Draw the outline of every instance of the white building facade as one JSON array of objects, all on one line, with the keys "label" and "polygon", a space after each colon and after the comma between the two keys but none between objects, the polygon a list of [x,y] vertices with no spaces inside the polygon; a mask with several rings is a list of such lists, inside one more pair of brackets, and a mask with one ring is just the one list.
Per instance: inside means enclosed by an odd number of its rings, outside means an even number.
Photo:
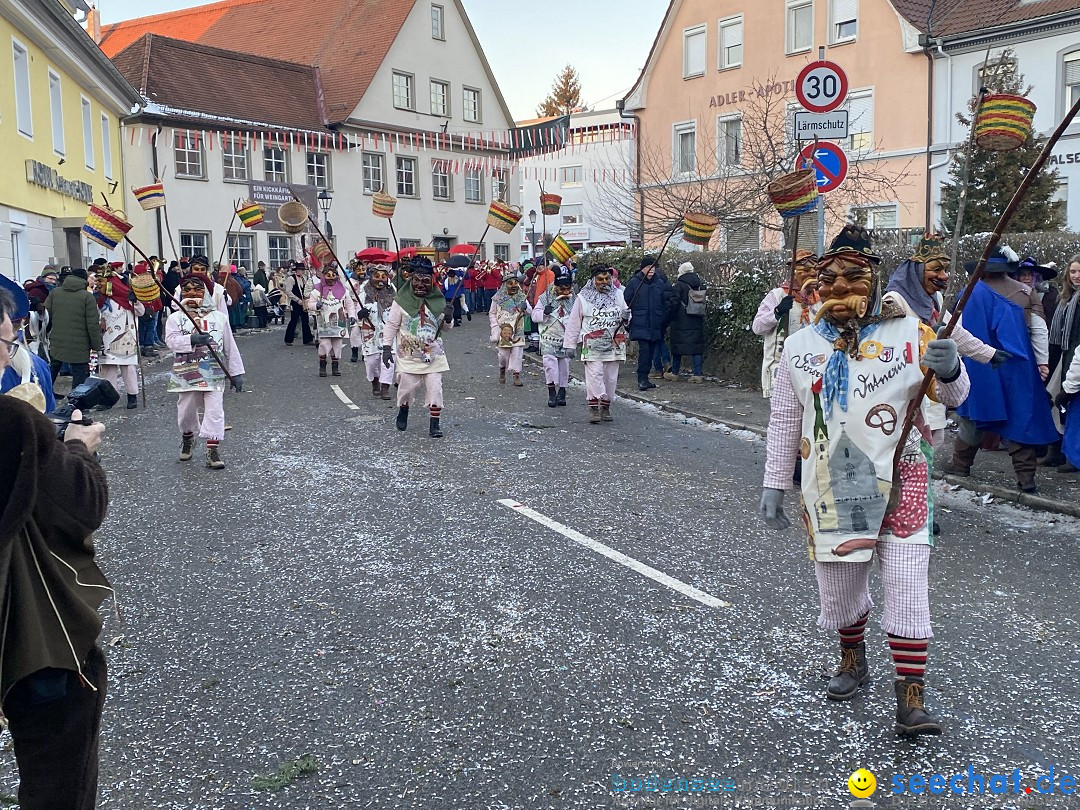
[{"label": "white building facade", "polygon": [[[372,214],[372,197],[381,190],[398,199],[392,224],[399,248],[434,246],[440,257],[456,244],[476,243],[484,232],[488,206],[495,197],[516,204],[519,185],[514,161],[509,158],[511,117],[464,10],[456,0],[434,3],[415,1],[370,80],[349,113],[326,113],[321,92],[331,79],[315,64],[315,80],[302,104],[275,105],[277,99],[296,95],[250,82],[251,96],[237,99],[236,108],[252,112],[228,114],[209,103],[161,104],[163,91],[148,96],[145,114],[128,121],[124,162],[130,186],[141,186],[161,177],[168,203],[169,223],[155,211],[143,212],[129,191],[126,207],[135,226],[131,237],[148,251],[171,258],[170,232],[180,257],[204,252],[215,262],[224,249],[227,260],[251,268],[261,260],[275,268],[294,258],[298,244],[280,229],[271,203],[296,194],[318,218],[321,228],[330,219],[335,250],[343,262],[364,247],[396,248],[388,221]],[[250,230],[229,224],[237,202],[251,198],[272,208],[264,223]],[[483,257],[510,258],[518,237],[490,229],[480,250]],[[308,80],[293,74],[304,66],[281,62],[263,67],[306,89]],[[323,125],[311,124],[310,108],[319,106]],[[331,206],[326,216],[319,212],[319,195]],[[204,50],[191,55],[200,59],[211,52]],[[150,33],[158,18],[147,18]],[[250,54],[237,55],[237,61],[250,60]],[[193,42],[192,51],[207,46]]]},{"label": "white building facade", "polygon": [[[560,149],[520,160],[520,196],[524,210],[518,253],[520,257],[533,255],[533,241],[541,252],[544,232],[552,237],[559,233],[578,252],[600,247],[621,247],[631,244],[631,234],[625,223],[634,206],[632,158],[634,153],[632,119],[622,118],[617,110],[572,113],[565,145]],[[544,219],[540,204],[541,192],[562,196],[560,212]],[[535,227],[530,226],[530,211],[536,211]]]},{"label": "white building facade", "polygon": [[[998,60],[1006,50],[1013,52],[1016,69],[1033,88],[1027,97],[1037,105],[1034,121],[1035,132],[1047,134],[1054,130],[1072,104],[1080,95],[1080,2],[1076,2],[1077,9],[942,38],[934,59],[934,143],[932,149],[931,179],[933,223],[941,223],[942,183],[949,182],[950,151],[964,148],[968,132],[956,119],[956,112],[969,116],[969,104],[980,88],[980,73],[989,52],[991,60]],[[1057,169],[1061,179],[1057,198],[1064,204],[1066,228],[1080,232],[1080,123],[1079,119],[1072,123],[1052,152],[1046,169]],[[1032,13],[1038,11],[1038,5],[1031,4]]]}]

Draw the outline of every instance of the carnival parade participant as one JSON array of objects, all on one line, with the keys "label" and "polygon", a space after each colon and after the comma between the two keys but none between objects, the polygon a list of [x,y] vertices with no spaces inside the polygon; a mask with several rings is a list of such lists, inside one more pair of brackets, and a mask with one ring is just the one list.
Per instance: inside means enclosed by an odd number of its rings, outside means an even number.
[{"label": "carnival parade participant", "polygon": [[1003,353],[1006,359],[995,367],[983,366],[964,359],[971,378],[971,396],[957,411],[960,425],[951,460],[944,472],[960,476],[968,476],[986,431],[994,432],[1006,440],[1019,490],[1029,493],[1036,492],[1037,456],[1040,446],[1056,442],[1059,438],[1044,385],[1049,373],[1048,332],[1037,297],[1031,288],[1009,277],[1007,273],[1019,264],[1017,254],[1003,246],[991,256],[985,267],[985,276],[974,288],[963,312],[963,325],[973,335]]},{"label": "carnival parade participant", "polygon": [[289,307],[290,317],[284,336],[284,341],[287,346],[291,346],[294,341],[298,323],[301,328],[303,344],[310,345],[314,343],[310,322],[304,305],[310,294],[312,285],[303,261],[293,261],[290,270],[290,274],[285,280],[283,288],[285,299],[284,306]]},{"label": "carnival parade participant", "polygon": [[360,287],[359,294],[361,305],[350,337],[354,358],[359,352],[363,354],[367,379],[372,384],[372,395],[387,401],[391,400],[390,387],[394,380],[395,366],[393,358],[388,366],[382,363],[383,332],[395,299],[396,291],[389,281],[390,266],[376,263],[371,270],[371,277]]},{"label": "carnival parade participant", "polygon": [[[907,406],[921,386],[925,368],[938,374],[930,394],[945,405],[958,406],[967,395],[969,384],[954,341],[937,339],[928,327],[888,305],[875,315],[872,266],[878,262],[865,231],[857,226],[845,226],[818,264],[820,308],[813,325],[787,337],[774,381],[761,511],[769,528],[784,529],[791,525],[781,508],[785,490],[791,488],[796,453],[803,459],[802,512],[822,604],[817,626],[840,633],[841,665],[826,690],[832,700],[850,700],[870,679],[863,636],[872,603],[867,584],[873,557],[877,555],[885,591],[882,623],[895,664],[896,732],[902,735],[940,734],[941,727],[925,708],[923,697],[928,642],[932,635],[928,596],[928,566],[932,542],[928,429],[919,415],[902,452],[898,481],[893,481],[893,460]],[[899,504],[891,508],[889,492],[898,486]]]},{"label": "carnival parade participant", "polygon": [[133,290],[121,281],[120,276],[111,270],[98,275],[96,283],[97,287],[95,298],[98,304],[101,322],[103,349],[98,359],[98,375],[116,387],[121,376],[127,396],[127,409],[137,408],[139,390],[137,354],[140,350],[138,328],[138,319],[146,313],[142,303],[137,301]]},{"label": "carnival parade participant", "polygon": [[[941,237],[929,234],[921,240],[912,256],[900,264],[890,277],[882,301],[897,306],[908,316],[917,318],[931,330],[948,323],[951,318],[944,306],[943,296],[949,282],[950,258]],[[1006,356],[972,335],[959,323],[953,328],[952,338],[957,344],[959,353],[980,363],[1003,363]],[[933,438],[932,445],[935,451],[941,450],[944,440],[944,429],[947,423],[946,408],[941,403],[925,400],[924,413]]]},{"label": "carnival parade participant", "polygon": [[356,307],[355,302],[347,293],[344,283],[341,281],[338,267],[331,262],[322,266],[320,270],[321,279],[314,286],[307,299],[307,308],[316,318],[316,330],[319,343],[318,351],[319,359],[319,377],[327,377],[327,360],[330,359],[332,376],[340,376],[340,361],[343,343],[351,321],[355,318]]},{"label": "carnival parade participant", "polygon": [[181,265],[181,274],[183,278],[195,273],[202,273],[208,285],[208,292],[216,309],[228,318],[230,301],[223,285],[215,283],[211,277],[209,269],[209,260],[205,255],[197,254],[192,256],[186,269]]},{"label": "carnival parade participant", "polygon": [[810,250],[798,249],[795,253],[795,289],[791,290],[788,281],[767,293],[759,306],[752,325],[752,332],[764,338],[761,379],[763,398],[769,398],[785,339],[811,323],[818,310],[817,277],[817,258]]},{"label": "carnival parade participant", "polygon": [[[7,345],[0,344],[0,361],[7,362],[0,372],[0,393],[11,394],[33,405],[39,412],[48,413],[56,409],[56,400],[53,390],[53,381],[48,362],[30,350],[29,337],[26,333],[26,324],[32,315],[31,308],[35,302],[35,298],[28,296],[18,284],[0,273],[0,290],[11,295],[11,303],[8,315],[11,323],[14,341]],[[0,322],[4,317],[4,312],[0,310]]]},{"label": "carnival parade participant", "polygon": [[580,343],[580,356],[585,368],[585,383],[590,422],[612,421],[610,407],[615,395],[620,363],[626,360],[626,348],[629,338],[625,328],[631,314],[621,292],[612,285],[618,273],[614,268],[598,265],[593,267],[590,280],[577,295],[569,316],[566,320],[563,347],[568,351],[574,351]]},{"label": "carnival parade participant", "polygon": [[434,283],[432,264],[427,258],[418,257],[411,260],[409,279],[397,292],[383,331],[382,362],[387,369],[395,362],[394,343],[397,347],[398,399],[397,430],[404,431],[407,427],[410,407],[421,384],[425,386],[425,401],[429,411],[429,435],[436,438],[442,437],[440,419],[443,406],[442,374],[449,369],[441,336],[442,329],[452,327],[453,311],[447,309],[444,294]]},{"label": "carnival parade participant", "polygon": [[497,346],[499,369],[499,384],[505,384],[507,368],[512,373],[514,386],[522,387],[521,374],[525,342],[524,319],[529,310],[529,304],[516,271],[508,268],[503,272],[501,288],[492,299],[489,311],[489,319],[491,330],[490,340]]},{"label": "carnival parade participant", "polygon": [[548,407],[566,406],[566,388],[569,384],[570,354],[563,344],[567,322],[574,305],[575,297],[573,288],[574,278],[567,269],[560,267],[560,273],[554,280],[539,296],[531,315],[533,321],[539,325],[540,349],[548,390]]},{"label": "carnival parade participant", "polygon": [[[229,325],[228,315],[216,308],[209,292],[210,280],[204,273],[195,272],[183,278],[180,285],[181,304],[186,311],[176,311],[169,316],[166,326],[166,344],[176,355],[166,390],[178,393],[177,413],[181,439],[180,461],[192,459],[196,431],[206,442],[206,466],[213,469],[224,468],[219,446],[224,437],[225,421],[223,404],[226,378],[231,376],[235,390],[242,391],[245,369]],[[211,351],[213,347],[225,363],[224,370]],[[197,331],[191,319],[199,325]]]}]

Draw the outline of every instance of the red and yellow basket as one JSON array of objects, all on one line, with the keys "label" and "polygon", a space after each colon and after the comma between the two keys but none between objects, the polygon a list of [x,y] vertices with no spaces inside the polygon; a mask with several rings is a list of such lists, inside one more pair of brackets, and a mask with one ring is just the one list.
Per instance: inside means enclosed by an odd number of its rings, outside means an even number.
[{"label": "red and yellow basket", "polygon": [[250,200],[244,200],[236,212],[243,226],[250,228],[255,226],[264,222],[264,216],[266,208]]},{"label": "red and yellow basket", "polygon": [[777,177],[767,185],[767,194],[782,218],[792,218],[812,211],[816,205],[818,196],[816,174],[813,169],[803,169]]},{"label": "red and yellow basket", "polygon": [[156,182],[152,184],[140,187],[132,187],[132,192],[143,210],[153,210],[164,206],[166,201],[162,182]]},{"label": "red and yellow basket", "polygon": [[82,233],[88,238],[109,249],[115,249],[132,227],[122,212],[108,207],[91,204],[89,212],[82,228]]},{"label": "red and yellow basket", "polygon": [[561,235],[557,235],[548,248],[548,252],[561,264],[566,262],[575,255],[575,251],[571,247]]},{"label": "red and yellow basket", "polygon": [[522,217],[522,211],[520,207],[508,204],[500,200],[496,200],[491,202],[486,220],[487,224],[502,232],[510,234]]},{"label": "red and yellow basket", "polygon": [[707,246],[711,239],[718,225],[718,219],[708,214],[695,212],[685,212],[683,219],[683,237],[685,241],[698,246]]},{"label": "red and yellow basket", "polygon": [[372,211],[375,216],[388,219],[393,217],[395,211],[397,199],[381,191],[374,194],[372,200]]},{"label": "red and yellow basket", "polygon": [[562,197],[556,194],[544,193],[540,195],[541,208],[543,215],[556,215],[560,212]]},{"label": "red and yellow basket", "polygon": [[988,94],[984,99],[976,119],[974,127],[975,140],[979,147],[991,151],[1009,151],[1021,147],[1031,135],[1033,118],[1037,106],[1028,99],[1021,96],[1009,94]]}]

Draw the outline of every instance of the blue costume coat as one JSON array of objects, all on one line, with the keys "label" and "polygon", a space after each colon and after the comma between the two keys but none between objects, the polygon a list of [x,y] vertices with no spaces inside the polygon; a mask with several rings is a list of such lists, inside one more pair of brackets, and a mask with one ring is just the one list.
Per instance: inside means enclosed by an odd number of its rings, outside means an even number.
[{"label": "blue costume coat", "polygon": [[957,410],[958,414],[974,423],[979,429],[997,433],[1006,439],[1028,445],[1040,445],[1057,441],[1059,436],[1051,414],[1049,400],[1038,370],[1023,309],[994,291],[981,281],[975,287],[963,311],[963,325],[971,333],[986,343],[1011,354],[1012,358],[996,368],[963,357],[971,382],[969,397]]}]

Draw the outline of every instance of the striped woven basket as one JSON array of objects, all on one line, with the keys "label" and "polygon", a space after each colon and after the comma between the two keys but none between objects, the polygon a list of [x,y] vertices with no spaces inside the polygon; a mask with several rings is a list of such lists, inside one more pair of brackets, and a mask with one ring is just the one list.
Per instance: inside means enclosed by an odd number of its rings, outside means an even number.
[{"label": "striped woven basket", "polygon": [[388,219],[393,217],[395,211],[397,199],[381,191],[373,194],[372,205],[372,211],[375,216]]},{"label": "striped woven basket", "polygon": [[306,230],[309,216],[309,209],[299,201],[295,200],[282,204],[278,209],[278,217],[283,231],[290,234],[300,234]]},{"label": "striped woven basket", "polygon": [[264,222],[264,216],[266,208],[250,200],[244,200],[236,212],[243,226],[250,228],[255,226]]},{"label": "striped woven basket", "polygon": [[540,195],[541,209],[543,215],[556,215],[560,212],[562,197],[555,194],[545,193]]},{"label": "striped woven basket", "polygon": [[332,251],[329,245],[324,241],[320,239],[312,246],[312,254],[316,260],[322,263],[332,259]]},{"label": "striped woven basket", "polygon": [[132,192],[143,210],[153,210],[164,206],[166,202],[163,185],[160,181],[152,184],[140,187],[132,187]]},{"label": "striped woven basket", "polygon": [[522,210],[519,206],[510,205],[500,200],[496,200],[491,202],[486,220],[487,224],[506,234],[510,234],[522,217]]},{"label": "striped woven basket", "polygon": [[812,169],[803,169],[778,177],[767,185],[767,193],[782,218],[790,218],[807,213],[814,209],[818,197],[816,174]]},{"label": "striped woven basket", "polygon": [[115,249],[132,227],[127,221],[123,212],[112,209],[106,206],[91,204],[89,212],[82,228],[82,233],[88,238],[109,249]]},{"label": "striped woven basket", "polygon": [[152,303],[156,301],[160,301],[160,291],[151,272],[150,271],[143,273],[132,273],[130,276],[130,285],[135,294],[137,300],[145,304]]},{"label": "striped woven basket", "polygon": [[1021,147],[1031,135],[1033,118],[1037,106],[1025,97],[1008,94],[989,94],[984,99],[975,123],[975,140],[979,147],[991,151],[1009,151]]},{"label": "striped woven basket", "polygon": [[718,219],[705,213],[687,212],[683,218],[683,237],[685,241],[698,246],[707,246],[711,239],[718,225]]},{"label": "striped woven basket", "polygon": [[558,234],[552,242],[547,251],[561,264],[564,263],[574,256],[575,252],[562,236]]}]

